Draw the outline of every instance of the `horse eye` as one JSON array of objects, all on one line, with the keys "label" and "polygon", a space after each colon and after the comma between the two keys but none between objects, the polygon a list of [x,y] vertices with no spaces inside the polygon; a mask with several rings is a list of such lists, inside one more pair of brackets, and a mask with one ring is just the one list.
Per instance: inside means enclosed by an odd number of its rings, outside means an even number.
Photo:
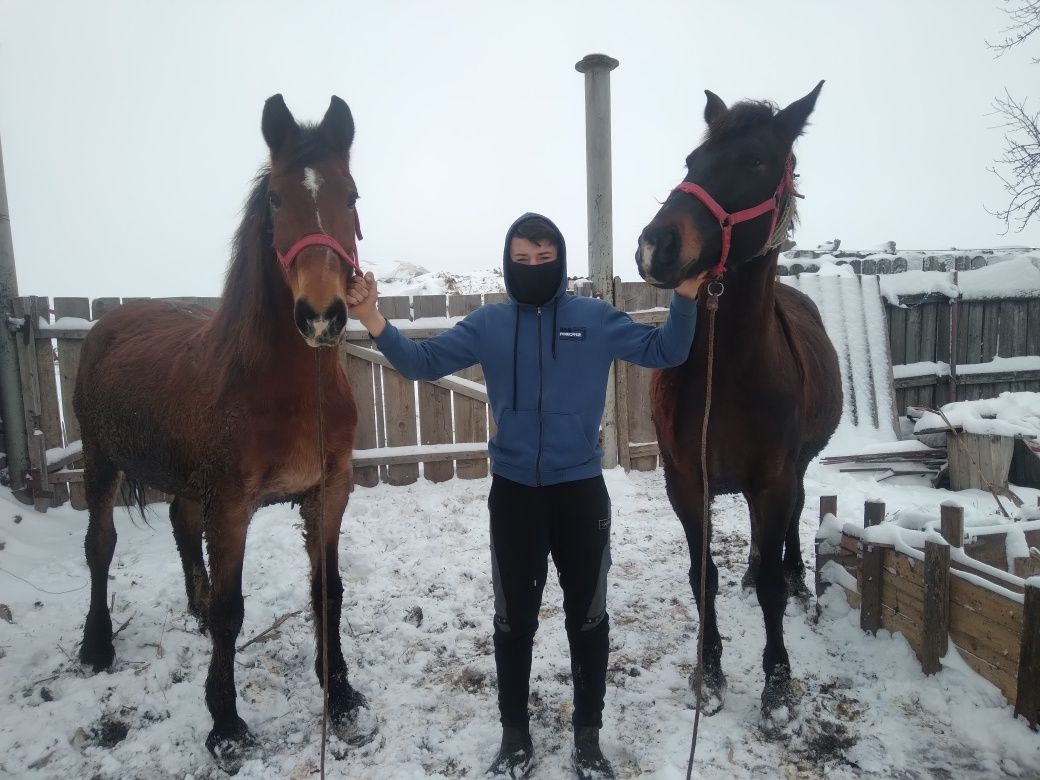
[{"label": "horse eye", "polygon": [[281,200],[280,196],[276,193],[272,191],[268,195],[269,205],[274,209],[278,209],[281,205]]},{"label": "horse eye", "polygon": [[760,157],[756,156],[751,156],[748,161],[749,167],[754,168],[762,167],[763,163]]}]

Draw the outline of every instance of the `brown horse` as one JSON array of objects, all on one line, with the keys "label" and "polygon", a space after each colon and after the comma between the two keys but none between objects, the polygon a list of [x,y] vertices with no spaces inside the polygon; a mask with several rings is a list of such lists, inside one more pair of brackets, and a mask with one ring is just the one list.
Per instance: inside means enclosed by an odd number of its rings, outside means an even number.
[{"label": "brown horse", "polygon": [[[753,582],[765,621],[763,715],[778,717],[792,700],[789,658],[783,640],[783,618],[788,591],[807,595],[797,525],[804,502],[803,476],[809,462],[821,451],[840,421],[842,398],[838,360],[813,301],[801,293],[776,281],[778,250],[794,216],[792,143],[801,134],[823,83],[808,95],[779,112],[769,103],[742,102],[729,108],[713,93],[707,91],[707,138],[686,159],[688,174],[640,236],[636,260],[641,275],[653,285],[671,289],[684,279],[712,269],[723,274],[724,293],[718,298],[713,389],[707,433],[709,497],[722,493],[743,493],[751,509],[752,551],[748,581]],[[684,527],[691,554],[690,582],[699,601],[705,493],[702,486],[701,430],[705,410],[709,315],[707,285],[702,288],[697,335],[685,364],[654,374],[653,413],[670,501]],[[716,620],[717,568],[708,554],[703,669],[706,690],[705,711],[711,713],[722,707],[726,684],[721,665],[722,646]]]},{"label": "brown horse", "polygon": [[[348,164],[355,126],[348,106],[336,96],[319,126],[298,126],[279,94],[265,102],[261,129],[270,151],[270,166],[262,170],[246,203],[218,312],[156,300],[130,303],[104,316],[86,338],[73,403],[82,431],[89,521],[84,548],[91,575],[91,597],[79,659],[97,671],[109,667],[115,657],[107,598],[108,572],[116,541],[112,510],[121,471],[130,484],[147,485],[175,496],[169,514],[184,569],[189,608],[212,637],[213,650],[206,683],[206,701],[214,722],[205,744],[217,757],[233,762],[253,740],[237,711],[234,672],[235,641],[243,622],[242,569],[247,530],[252,515],[263,504],[292,497],[301,504],[318,650],[317,675],[323,686],[321,647],[327,640],[330,714],[343,733],[355,739],[366,699],[350,686],[340,643],[342,588],[337,559],[341,521],[352,487],[352,453],[357,417],[352,391],[333,348],[346,324],[345,296],[356,266],[357,192]],[[319,450],[318,396],[323,420],[324,453]],[[201,554],[204,535],[209,559],[209,577]],[[321,610],[324,603],[329,636],[323,636]],[[324,547],[326,589],[322,591],[321,560]]]}]

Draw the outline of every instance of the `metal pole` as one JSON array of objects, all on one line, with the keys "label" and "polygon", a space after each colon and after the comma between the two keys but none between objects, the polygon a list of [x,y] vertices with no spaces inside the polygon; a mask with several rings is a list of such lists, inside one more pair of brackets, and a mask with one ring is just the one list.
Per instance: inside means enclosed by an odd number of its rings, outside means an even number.
[{"label": "metal pole", "polygon": [[2,145],[0,145],[0,399],[7,459],[7,467],[12,491],[24,491],[26,487],[26,477],[29,467],[28,444],[16,346],[17,334],[10,329],[9,322],[14,310],[13,304],[18,295],[16,271],[3,164]]},{"label": "metal pole", "polygon": [[[574,66],[585,78],[586,142],[589,255],[589,272],[594,294],[614,304],[612,248],[612,210],[610,108],[610,72],[620,64],[617,60],[602,54],[589,54]],[[617,418],[614,366],[609,375],[602,428],[603,432],[603,467],[612,468],[618,464]]]}]

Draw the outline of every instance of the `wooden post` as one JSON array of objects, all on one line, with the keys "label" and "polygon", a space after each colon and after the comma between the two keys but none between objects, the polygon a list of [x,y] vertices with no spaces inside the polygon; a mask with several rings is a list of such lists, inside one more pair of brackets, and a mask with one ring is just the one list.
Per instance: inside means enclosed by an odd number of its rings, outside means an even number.
[{"label": "wooden post", "polygon": [[[618,462],[627,473],[631,468],[631,455],[630,451],[631,437],[629,422],[629,409],[628,374],[627,367],[621,363],[615,363],[613,376],[615,383],[615,403],[617,426],[617,438]],[[621,291],[623,283],[620,277],[614,277],[613,282],[613,292],[615,304],[621,303],[622,299]]]},{"label": "wooden post", "polygon": [[[815,541],[816,564],[815,569],[815,592],[818,599],[830,584],[822,579],[822,569],[826,562],[835,559],[832,553],[820,554],[820,541],[818,537]],[[826,514],[837,515],[837,496],[821,496],[819,514],[821,524]]]},{"label": "wooden post", "polygon": [[885,502],[876,500],[866,500],[864,506],[864,528],[872,527],[883,522],[885,515]]},{"label": "wooden post", "polygon": [[837,496],[831,495],[820,497],[820,504],[819,515],[821,524],[826,514],[837,515]]},{"label": "wooden post", "polygon": [[883,554],[885,547],[877,544],[863,543],[862,548],[862,563],[860,589],[861,605],[860,624],[863,631],[873,634],[880,628],[881,620],[881,583]]},{"label": "wooden post", "polygon": [[[392,369],[384,368],[382,372],[386,435],[386,446],[413,446],[419,443],[416,421],[415,384]],[[387,319],[410,319],[410,302],[407,296],[387,296],[379,299],[379,309]],[[415,483],[418,478],[418,464],[387,465],[384,480],[392,485],[405,485]]]},{"label": "wooden post", "polygon": [[922,670],[928,675],[936,673],[941,670],[941,659],[947,653],[949,634],[949,589],[950,549],[949,545],[927,540],[925,547],[923,636],[922,641],[921,658]]},{"label": "wooden post", "polygon": [[944,503],[940,508],[941,534],[948,544],[959,549],[963,545],[964,527],[963,517],[964,513],[963,507]]},{"label": "wooden post", "polygon": [[1040,589],[1033,579],[1026,587],[1025,591],[1021,647],[1017,683],[1017,696],[1014,714],[1023,716],[1035,731],[1040,727]]}]

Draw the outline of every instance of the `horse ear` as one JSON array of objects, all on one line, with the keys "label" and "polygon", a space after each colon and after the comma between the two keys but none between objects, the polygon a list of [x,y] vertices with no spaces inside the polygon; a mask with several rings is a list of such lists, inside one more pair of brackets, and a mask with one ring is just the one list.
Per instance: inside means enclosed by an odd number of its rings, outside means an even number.
[{"label": "horse ear", "polygon": [[791,104],[777,113],[773,120],[775,128],[786,144],[790,145],[803,131],[808,119],[814,108],[818,96],[825,81],[821,80],[809,94]]},{"label": "horse ear", "polygon": [[719,96],[709,90],[705,90],[707,101],[704,113],[705,122],[710,126],[713,122],[728,111],[726,104]]},{"label": "horse ear", "polygon": [[340,155],[345,157],[349,151],[353,141],[355,128],[351,112],[347,104],[337,96],[333,95],[328,109],[320,124],[320,128],[333,147]]},{"label": "horse ear", "polygon": [[262,132],[265,140],[272,154],[276,153],[283,149],[287,141],[297,133],[299,128],[293,116],[287,107],[281,94],[277,94],[268,98],[265,102],[262,118]]}]

